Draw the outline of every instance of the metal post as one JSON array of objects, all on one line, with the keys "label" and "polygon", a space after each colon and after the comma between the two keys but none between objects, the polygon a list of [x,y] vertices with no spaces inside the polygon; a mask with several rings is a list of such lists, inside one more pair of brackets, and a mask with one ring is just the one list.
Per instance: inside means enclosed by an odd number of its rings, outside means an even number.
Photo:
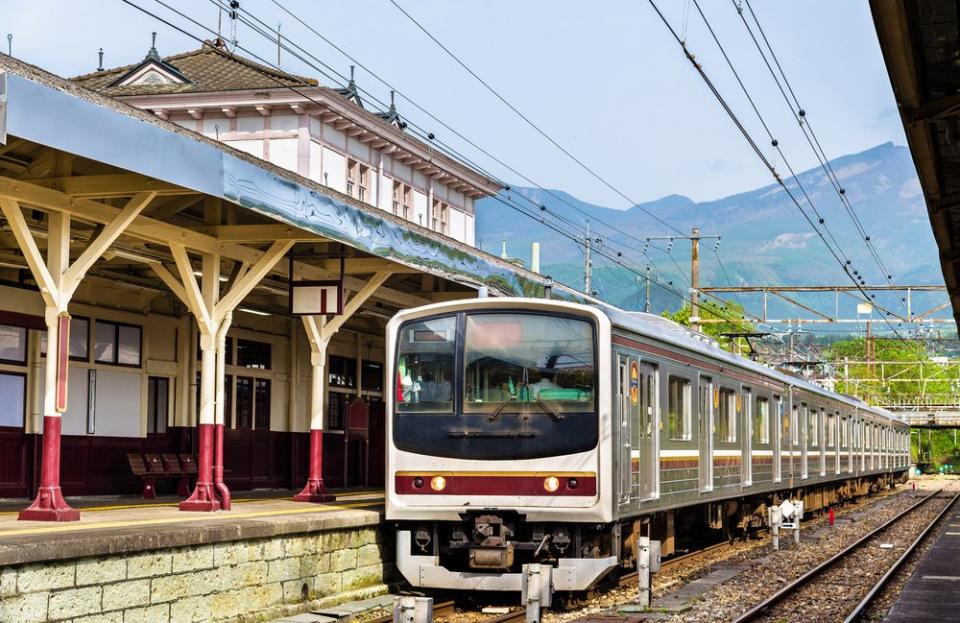
[{"label": "metal post", "polygon": [[324,373],[328,340],[321,335],[326,323],[326,316],[303,316],[303,322],[311,349],[311,392],[310,402],[311,408],[308,480],[303,490],[293,497],[295,501],[320,503],[334,500],[335,496],[329,493],[324,485],[322,473],[323,432],[324,424]]},{"label": "metal post", "polygon": [[393,619],[394,623],[431,623],[432,619],[433,599],[426,597],[404,596],[394,597]]},{"label": "metal post", "polygon": [[699,257],[700,229],[696,228],[692,228],[691,241],[691,304],[690,327],[696,331],[700,331],[701,327],[699,320],[700,309],[699,302],[699,267],[700,261]]},{"label": "metal post", "polygon": [[590,297],[592,294],[592,265],[591,254],[592,242],[590,230],[590,223],[587,219],[586,227],[584,264],[585,286],[584,292]]},{"label": "metal post", "polygon": [[521,591],[521,599],[526,611],[526,623],[539,623],[541,619],[541,609],[551,607],[552,597],[552,566],[536,563],[531,563],[522,566]]},{"label": "metal post", "polygon": [[649,536],[639,536],[638,541],[638,605],[645,609],[650,607],[651,592],[650,557],[650,540]]},{"label": "metal post", "polygon": [[646,267],[645,282],[645,305],[644,310],[646,313],[650,313],[650,271],[651,267],[649,265]]}]

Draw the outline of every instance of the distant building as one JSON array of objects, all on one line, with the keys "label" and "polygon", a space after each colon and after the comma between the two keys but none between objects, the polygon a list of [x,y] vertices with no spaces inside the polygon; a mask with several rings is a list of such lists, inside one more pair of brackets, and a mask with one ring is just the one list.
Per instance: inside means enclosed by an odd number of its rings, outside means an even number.
[{"label": "distant building", "polygon": [[475,247],[475,199],[498,193],[502,186],[469,167],[438,152],[434,147],[409,135],[393,106],[383,113],[367,110],[352,78],[347,88],[335,89],[319,85],[317,81],[266,67],[228,51],[224,45],[207,42],[198,50],[161,58],[154,46],[140,63],[79,76],[72,81],[96,92],[120,100],[301,175],[363,202]]}]

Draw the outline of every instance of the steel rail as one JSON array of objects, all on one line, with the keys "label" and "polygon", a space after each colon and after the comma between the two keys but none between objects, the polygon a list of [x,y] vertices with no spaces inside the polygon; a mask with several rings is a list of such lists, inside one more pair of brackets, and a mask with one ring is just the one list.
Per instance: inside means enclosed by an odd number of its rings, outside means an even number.
[{"label": "steel rail", "polygon": [[[435,618],[438,616],[445,616],[453,613],[455,605],[453,601],[437,602],[433,608],[433,614]],[[393,613],[371,619],[367,623],[393,623]]]},{"label": "steel rail", "polygon": [[920,544],[939,523],[960,497],[959,491],[945,507],[929,524],[898,559],[894,562],[885,574],[878,580],[867,594],[848,616],[844,619],[844,623],[851,623],[859,618],[883,588],[912,554]]},{"label": "steel rail", "polygon": [[[927,502],[943,491],[938,489],[884,523],[858,539],[828,559],[794,580],[754,607],[734,619],[732,623],[744,623],[754,620],[765,613],[774,605],[780,602],[813,579],[842,560],[866,542]],[[946,506],[951,506],[953,501]]]}]

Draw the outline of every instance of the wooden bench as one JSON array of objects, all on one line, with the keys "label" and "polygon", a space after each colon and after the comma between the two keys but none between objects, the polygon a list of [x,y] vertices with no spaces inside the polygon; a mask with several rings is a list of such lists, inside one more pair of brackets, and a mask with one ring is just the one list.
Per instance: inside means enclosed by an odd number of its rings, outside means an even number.
[{"label": "wooden bench", "polygon": [[128,453],[127,457],[132,473],[143,481],[142,499],[156,499],[156,480],[179,478],[178,493],[182,498],[189,495],[190,477],[196,475],[197,471],[195,458],[189,454],[179,454],[171,453],[159,454],[151,453],[142,455],[138,453]]}]

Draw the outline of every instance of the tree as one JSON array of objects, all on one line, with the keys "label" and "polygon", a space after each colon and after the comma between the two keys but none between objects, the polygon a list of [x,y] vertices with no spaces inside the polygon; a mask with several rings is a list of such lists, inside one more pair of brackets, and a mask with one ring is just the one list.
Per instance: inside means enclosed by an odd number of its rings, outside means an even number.
[{"label": "tree", "polygon": [[[723,335],[733,333],[749,333],[755,331],[754,327],[745,320],[744,308],[736,303],[726,302],[722,305],[712,302],[700,302],[700,319],[708,319],[721,320],[721,322],[713,322],[701,324],[701,331],[717,340],[723,349],[734,352],[744,345],[741,338],[732,339]],[[684,326],[690,327],[691,307],[688,303],[672,314],[669,310],[662,313],[664,317]]]}]

